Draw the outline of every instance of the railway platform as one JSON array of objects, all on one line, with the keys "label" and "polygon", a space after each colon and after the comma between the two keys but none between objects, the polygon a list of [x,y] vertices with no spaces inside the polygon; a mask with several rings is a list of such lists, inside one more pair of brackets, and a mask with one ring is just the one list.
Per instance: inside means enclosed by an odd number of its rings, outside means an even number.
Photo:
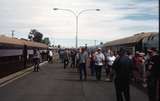
[{"label": "railway platform", "polygon": [[[116,97],[115,93],[114,84],[111,82],[106,82],[104,81],[105,73],[101,81],[96,81],[94,77],[88,76],[87,80],[85,81],[80,81],[79,78],[79,74],[74,70],[70,68],[69,67],[65,69],[63,68],[63,64],[49,64],[47,63],[40,67],[41,68],[39,72],[33,72],[31,71],[25,75],[20,77],[21,78],[16,79],[9,83],[1,87],[0,88],[0,101],[116,101]],[[138,89],[132,86],[131,87],[131,101],[148,101],[147,96],[147,95]]]}]

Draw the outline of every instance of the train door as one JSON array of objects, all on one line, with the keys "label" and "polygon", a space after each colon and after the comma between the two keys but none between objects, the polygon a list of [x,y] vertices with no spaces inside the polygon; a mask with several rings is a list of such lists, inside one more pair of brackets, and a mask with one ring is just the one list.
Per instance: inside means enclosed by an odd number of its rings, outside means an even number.
[{"label": "train door", "polygon": [[24,66],[25,69],[27,66],[27,47],[28,46],[24,45],[23,54]]}]

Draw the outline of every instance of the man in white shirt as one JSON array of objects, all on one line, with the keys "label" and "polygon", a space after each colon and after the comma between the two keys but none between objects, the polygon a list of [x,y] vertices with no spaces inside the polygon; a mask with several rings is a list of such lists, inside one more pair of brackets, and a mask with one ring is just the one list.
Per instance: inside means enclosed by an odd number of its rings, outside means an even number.
[{"label": "man in white shirt", "polygon": [[51,63],[52,62],[53,54],[52,50],[49,50],[49,58],[48,62]]},{"label": "man in white shirt", "polygon": [[95,56],[95,63],[96,69],[95,67],[96,71],[96,78],[97,80],[101,80],[101,76],[102,66],[104,65],[105,57],[103,53],[101,52],[101,48],[98,48],[96,53]]},{"label": "man in white shirt", "polygon": [[110,52],[110,54],[107,58],[107,62],[106,75],[106,81],[112,81],[112,76],[113,78],[112,71],[112,66],[116,58],[113,53],[114,52]]}]

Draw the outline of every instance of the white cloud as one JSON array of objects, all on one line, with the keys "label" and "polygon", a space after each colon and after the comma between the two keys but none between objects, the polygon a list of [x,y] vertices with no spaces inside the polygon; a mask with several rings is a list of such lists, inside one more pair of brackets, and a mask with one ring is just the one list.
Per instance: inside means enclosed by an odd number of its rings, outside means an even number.
[{"label": "white cloud", "polygon": [[[122,37],[128,36],[141,31],[158,31],[158,19],[142,20],[137,20],[121,19],[129,15],[140,14],[145,14],[158,15],[158,5],[157,1],[140,2],[137,0],[86,0],[30,0],[5,0],[1,0],[0,5],[1,7],[0,12],[0,33],[6,33],[10,34],[12,29],[22,34],[16,35],[19,37],[26,37],[30,29],[34,28],[45,34],[45,36],[50,36],[58,38],[67,39],[75,39],[75,16],[69,12],[65,11],[61,11],[59,10],[55,11],[51,10],[55,7],[71,9],[77,13],[84,9],[93,9],[100,8],[101,10],[100,12],[92,11],[85,12],[79,16],[79,35],[78,33],[80,39],[97,40],[104,40],[108,41]],[[74,40],[71,44],[74,45]]]}]

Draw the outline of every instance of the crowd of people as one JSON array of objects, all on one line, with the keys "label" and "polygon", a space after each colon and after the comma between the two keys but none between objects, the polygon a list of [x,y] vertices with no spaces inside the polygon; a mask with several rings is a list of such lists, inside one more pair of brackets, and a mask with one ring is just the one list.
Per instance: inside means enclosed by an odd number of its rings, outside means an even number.
[{"label": "crowd of people", "polygon": [[[122,48],[118,51],[116,52],[109,49],[106,50],[99,48],[92,50],[87,49],[86,47],[81,47],[83,48],[75,49],[64,49],[64,51],[63,52],[57,51],[59,54],[59,58],[61,58],[61,63],[64,63],[64,69],[66,69],[69,65],[70,63],[70,68],[76,69],[79,73],[79,79],[82,80],[87,80],[87,76],[90,74],[91,76],[95,77],[96,80],[102,80],[102,70],[105,69],[106,76],[104,80],[110,82],[114,81],[116,91],[117,101],[130,101],[130,90],[129,86],[131,82],[138,83],[136,84],[141,84],[142,86],[147,88],[148,93],[149,101],[159,101],[160,81],[160,59],[157,51],[156,48],[151,48],[147,50],[147,54],[146,54],[142,52],[136,51],[135,55],[134,55],[129,52],[124,48]],[[49,54],[49,62],[50,62],[54,59],[54,55],[50,49]],[[87,73],[88,68],[86,67],[89,67],[91,73]]]}]

